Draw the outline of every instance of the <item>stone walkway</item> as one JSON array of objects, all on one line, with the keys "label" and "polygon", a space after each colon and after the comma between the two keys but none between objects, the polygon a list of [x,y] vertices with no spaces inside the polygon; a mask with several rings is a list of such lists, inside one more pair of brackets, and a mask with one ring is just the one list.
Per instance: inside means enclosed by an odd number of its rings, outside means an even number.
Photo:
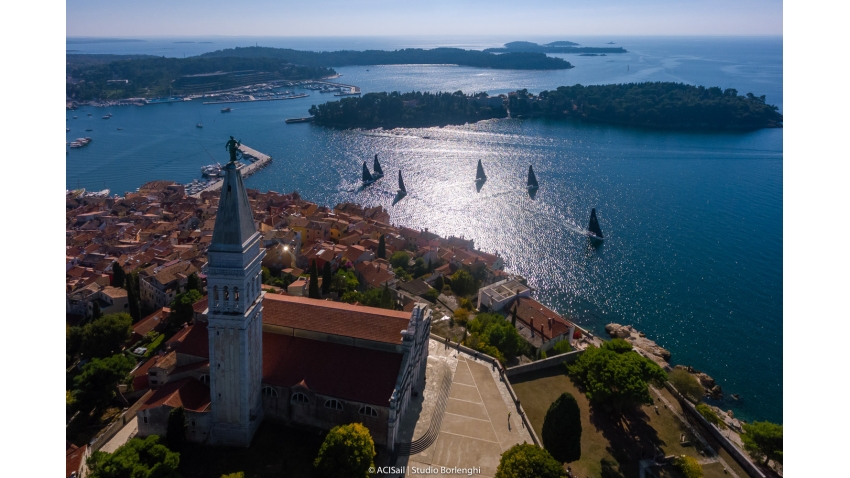
[{"label": "stone walkway", "polygon": [[138,424],[137,417],[135,417],[120,430],[107,442],[103,446],[99,451],[110,453],[112,453],[136,435],[138,431]]},{"label": "stone walkway", "polygon": [[[479,468],[473,476],[490,477],[494,476],[502,453],[514,445],[523,442],[532,443],[530,435],[524,427],[506,387],[490,363],[476,359],[436,340],[431,340],[429,344],[429,357],[426,372],[426,386],[421,411],[414,426],[413,441],[426,434],[429,428],[441,382],[447,370],[452,372],[451,386],[445,410],[435,442],[430,447],[409,457],[398,457],[397,466],[408,466],[406,476],[423,476],[414,472],[413,466],[421,469],[431,467],[431,477],[435,474],[433,470],[440,467]],[[402,431],[409,430],[411,417],[402,422]],[[468,472],[461,472],[457,474],[466,476]]]}]

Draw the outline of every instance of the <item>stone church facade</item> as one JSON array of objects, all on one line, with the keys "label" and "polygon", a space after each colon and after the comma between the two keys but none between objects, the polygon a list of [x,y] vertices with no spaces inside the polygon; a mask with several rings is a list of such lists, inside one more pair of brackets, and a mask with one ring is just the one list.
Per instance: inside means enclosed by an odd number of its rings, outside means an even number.
[{"label": "stone church facade", "polygon": [[431,313],[420,303],[409,313],[305,298],[263,293],[261,283],[261,263],[265,254],[253,218],[241,175],[232,164],[227,164],[209,256],[207,278],[209,307],[205,314],[171,340],[176,366],[165,372],[159,368],[156,383],[162,383],[138,410],[139,436],[165,433],[169,411],[182,405],[186,410],[190,441],[222,445],[248,446],[263,419],[327,429],[356,421],[368,427],[376,443],[393,450],[398,427],[413,394],[422,390],[431,324]]}]

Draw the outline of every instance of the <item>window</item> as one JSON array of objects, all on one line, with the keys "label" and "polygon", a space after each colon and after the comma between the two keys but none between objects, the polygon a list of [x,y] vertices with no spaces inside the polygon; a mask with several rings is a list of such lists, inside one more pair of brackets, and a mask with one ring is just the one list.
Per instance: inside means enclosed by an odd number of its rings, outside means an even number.
[{"label": "window", "polygon": [[239,301],[239,291],[238,287],[234,287],[234,301]]},{"label": "window", "polygon": [[278,397],[278,395],[277,391],[273,388],[269,386],[266,386],[261,389],[262,395],[273,397]]},{"label": "window", "polygon": [[335,410],[342,411],[343,409],[342,404],[338,401],[334,399],[330,399],[325,402],[324,406],[327,408]]},{"label": "window", "polygon": [[143,422],[147,424],[148,422],[148,417],[146,416],[143,417]]},{"label": "window", "polygon": [[214,306],[218,306],[219,296],[218,290],[218,286],[217,285],[213,287],[213,292]]},{"label": "window", "polygon": [[293,395],[291,399],[291,403],[307,404],[311,403],[310,402],[307,396],[302,393],[298,392]]},{"label": "window", "polygon": [[152,370],[150,372],[149,370],[149,375],[152,376],[157,376],[157,372]]},{"label": "window", "polygon": [[200,381],[205,384],[209,384],[210,380],[210,376],[207,374],[205,374],[200,377]]},{"label": "window", "polygon": [[364,415],[371,417],[377,418],[378,416],[378,412],[373,408],[369,406],[364,406],[359,409],[359,414]]},{"label": "window", "polygon": [[223,289],[223,296],[224,301],[228,301],[229,299],[229,290],[227,286],[226,285]]}]

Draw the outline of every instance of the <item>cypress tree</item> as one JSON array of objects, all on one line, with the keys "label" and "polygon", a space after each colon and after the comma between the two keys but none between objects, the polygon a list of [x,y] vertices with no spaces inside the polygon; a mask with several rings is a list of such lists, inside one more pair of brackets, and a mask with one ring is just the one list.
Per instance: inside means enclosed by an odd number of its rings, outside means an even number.
[{"label": "cypress tree", "polygon": [[203,288],[199,277],[197,273],[192,273],[187,279],[186,289],[185,292],[188,292],[192,290],[196,290],[203,295]]},{"label": "cypress tree", "polygon": [[138,279],[136,275],[132,274],[127,274],[125,278],[125,288],[128,294],[128,298],[129,312],[133,320],[134,324],[141,318],[140,315],[139,294],[137,286]]},{"label": "cypress tree", "polygon": [[113,262],[112,267],[113,274],[110,286],[117,287],[124,287],[125,281],[125,273],[121,265],[116,262]]},{"label": "cypress tree", "polygon": [[442,274],[441,276],[440,274],[435,281],[435,288],[438,292],[442,293],[442,290],[444,286],[444,282]]},{"label": "cypress tree", "polygon": [[322,276],[322,294],[329,294],[332,281],[332,271],[330,262],[325,262],[323,269]]},{"label": "cypress tree", "polygon": [[166,442],[168,447],[173,451],[181,451],[186,440],[186,435],[188,430],[188,426],[186,420],[184,407],[180,406],[171,410],[168,419],[167,425]]},{"label": "cypress tree", "polygon": [[92,321],[95,321],[102,317],[102,313],[99,305],[96,301],[93,303],[92,314]]},{"label": "cypress tree", "polygon": [[572,462],[581,458],[581,435],[582,431],[580,409],[573,395],[564,392],[556,401],[551,404],[545,416],[541,435],[545,449],[551,453],[554,458],[561,462]]},{"label": "cypress tree", "polygon": [[384,282],[384,287],[381,294],[381,307],[388,309],[395,309],[394,305],[392,295],[388,286],[388,282]]},{"label": "cypress tree", "polygon": [[310,275],[308,293],[309,298],[319,299],[318,275],[318,271],[316,263],[314,259],[311,263]]},{"label": "cypress tree", "polygon": [[383,234],[381,234],[379,238],[379,241],[377,253],[377,257],[381,259],[386,259],[386,253],[385,238]]}]

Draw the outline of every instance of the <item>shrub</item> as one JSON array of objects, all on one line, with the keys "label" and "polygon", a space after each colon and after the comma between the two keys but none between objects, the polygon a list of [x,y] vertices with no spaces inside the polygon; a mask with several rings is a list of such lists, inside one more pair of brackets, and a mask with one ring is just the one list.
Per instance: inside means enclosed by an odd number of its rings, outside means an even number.
[{"label": "shrub", "polygon": [[390,257],[389,261],[394,269],[400,267],[406,270],[408,266],[410,259],[409,254],[403,251],[397,251]]},{"label": "shrub", "polygon": [[711,407],[703,403],[701,403],[696,406],[696,410],[710,423],[716,426],[721,429],[726,427],[725,423],[717,414]]},{"label": "shrub", "polygon": [[701,466],[694,457],[682,455],[673,459],[672,464],[681,475],[685,478],[703,478],[703,472]]},{"label": "shrub", "polygon": [[179,464],[180,454],[170,450],[164,445],[159,442],[159,436],[151,435],[145,438],[133,438],[112,453],[95,451],[87,461],[89,472],[88,476],[92,478],[129,478],[153,476],[160,478],[175,478],[179,476],[176,471]]},{"label": "shrub", "polygon": [[764,458],[764,464],[771,460],[781,463],[783,456],[783,429],[782,425],[772,423],[766,422],[757,422],[743,425],[744,432],[741,436],[745,449],[757,459]]},{"label": "shrub", "polygon": [[581,458],[581,435],[582,431],[580,409],[573,395],[564,392],[550,406],[545,416],[542,431],[542,438],[544,446],[552,455],[556,459],[561,462],[572,462]]},{"label": "shrub", "polygon": [[669,381],[681,394],[695,402],[699,401],[704,393],[704,390],[701,384],[688,371],[681,369],[674,369],[669,375]]},{"label": "shrub", "polygon": [[570,352],[573,350],[571,344],[570,346],[569,340],[561,340],[554,345],[550,350],[549,356],[554,356]]},{"label": "shrub", "polygon": [[458,296],[466,296],[475,292],[475,280],[469,272],[461,269],[454,273],[451,278],[451,288]]}]

